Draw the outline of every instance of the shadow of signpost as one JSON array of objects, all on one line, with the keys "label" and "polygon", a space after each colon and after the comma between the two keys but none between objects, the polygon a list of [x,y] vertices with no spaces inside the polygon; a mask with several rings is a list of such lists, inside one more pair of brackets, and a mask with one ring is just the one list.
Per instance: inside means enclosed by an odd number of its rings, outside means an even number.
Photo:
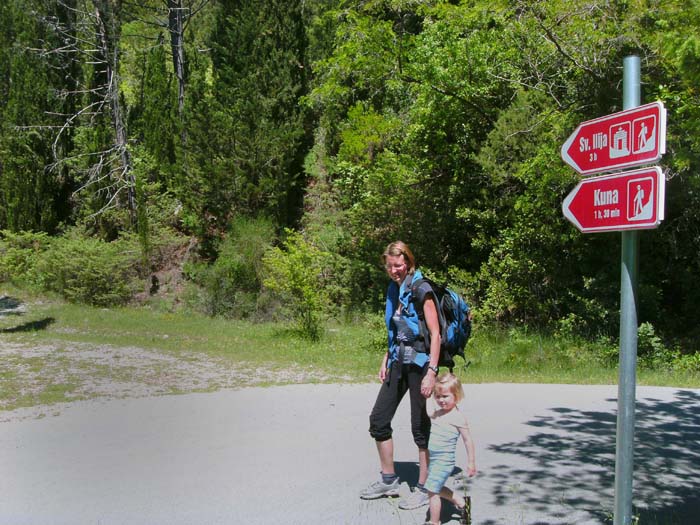
[{"label": "shadow of signpost", "polygon": [[[526,523],[613,523],[616,416],[608,412],[554,408],[551,415],[538,417],[526,424],[541,430],[521,441],[506,443],[489,447],[493,452],[519,456],[529,461],[515,461],[516,467],[503,464],[495,467],[489,475],[495,488],[492,494],[495,505],[526,508],[529,515],[538,517],[536,522],[531,519]],[[694,392],[678,390],[672,400],[645,399],[637,401],[634,455],[634,474],[633,515],[640,517],[640,524],[685,524],[695,522],[700,511],[700,473],[700,395]],[[485,524],[501,523],[486,520]]]}]

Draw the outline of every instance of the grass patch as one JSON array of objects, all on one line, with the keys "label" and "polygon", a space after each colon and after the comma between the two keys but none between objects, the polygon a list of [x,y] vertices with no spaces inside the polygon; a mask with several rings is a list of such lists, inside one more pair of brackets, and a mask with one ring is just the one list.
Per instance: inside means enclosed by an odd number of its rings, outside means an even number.
[{"label": "grass patch", "polygon": [[294,365],[317,367],[333,375],[351,380],[367,380],[374,374],[382,355],[381,351],[373,352],[368,346],[366,335],[368,327],[362,324],[329,327],[321,341],[315,342],[299,337],[296,332],[280,325],[270,323],[254,324],[249,322],[211,318],[196,314],[155,312],[146,308],[124,308],[102,309],[70,304],[54,303],[32,307],[32,317],[54,318],[54,322],[45,329],[27,333],[12,333],[15,341],[61,341],[68,350],[70,342],[101,344],[150,349],[173,354],[183,353],[200,353],[232,362],[244,362],[265,369],[270,367],[279,368]]},{"label": "grass patch", "polygon": [[[174,313],[142,308],[97,308],[43,299],[22,298],[17,314],[0,314],[0,348],[4,366],[0,376],[0,407],[9,408],[85,398],[85,381],[111,381],[124,384],[165,385],[159,392],[208,391],[222,386],[219,380],[195,377],[186,388],[177,382],[184,374],[175,365],[199,362],[204,359],[218,370],[239,373],[223,386],[240,386],[278,384],[282,382],[356,382],[375,381],[384,350],[384,330],[380,315],[350,324],[327,325],[320,341],[309,341],[285,325],[218,319],[190,313]],[[466,351],[470,366],[465,369],[460,359],[455,372],[467,383],[509,382],[516,383],[588,384],[614,384],[618,383],[616,349],[605,342],[591,342],[550,337],[520,329],[506,330],[486,329],[477,325]],[[700,384],[698,373],[640,369],[637,376],[637,384],[699,388]],[[136,349],[149,355],[148,374],[138,371],[120,349]],[[86,350],[95,357],[93,362],[80,361]],[[99,355],[107,346],[112,353],[109,357]],[[23,349],[11,352],[12,345]]]},{"label": "grass patch", "polygon": [[[467,371],[459,372],[463,379],[472,382],[545,383],[552,384],[617,384],[619,380],[618,373],[618,349],[614,343],[605,340],[595,341],[548,336],[522,329],[501,330],[495,329],[481,330],[477,328],[467,347],[467,358],[471,363]],[[700,388],[700,374],[689,371],[679,371],[667,369],[653,369],[637,367],[637,385],[668,386],[691,388]]]}]

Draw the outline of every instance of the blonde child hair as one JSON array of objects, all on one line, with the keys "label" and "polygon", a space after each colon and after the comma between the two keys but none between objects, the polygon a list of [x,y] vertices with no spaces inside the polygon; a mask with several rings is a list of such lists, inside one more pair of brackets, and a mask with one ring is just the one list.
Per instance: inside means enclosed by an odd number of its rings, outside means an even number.
[{"label": "blonde child hair", "polygon": [[436,380],[434,391],[435,392],[439,386],[446,389],[454,395],[456,403],[460,403],[464,398],[464,394],[463,387],[459,378],[450,372],[446,372],[439,375]]}]

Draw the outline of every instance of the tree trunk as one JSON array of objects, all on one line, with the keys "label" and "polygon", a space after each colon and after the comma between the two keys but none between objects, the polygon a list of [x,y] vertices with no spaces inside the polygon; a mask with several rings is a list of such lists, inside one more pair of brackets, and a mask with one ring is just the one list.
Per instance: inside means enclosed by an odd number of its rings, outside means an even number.
[{"label": "tree trunk", "polygon": [[126,183],[127,197],[127,203],[132,220],[136,219],[136,206],[135,183],[130,154],[128,148],[127,130],[124,121],[122,105],[119,96],[119,52],[120,24],[119,17],[121,6],[121,0],[94,0],[97,29],[97,38],[101,53],[105,58],[107,82],[105,96],[105,101],[109,104],[112,123],[115,134],[115,149],[118,153],[121,165],[117,175]]},{"label": "tree trunk", "polygon": [[170,36],[173,64],[175,74],[178,84],[178,116],[182,119],[184,114],[185,92],[185,65],[184,42],[184,9],[182,5],[182,0],[168,0],[168,10],[169,22],[168,27]]}]

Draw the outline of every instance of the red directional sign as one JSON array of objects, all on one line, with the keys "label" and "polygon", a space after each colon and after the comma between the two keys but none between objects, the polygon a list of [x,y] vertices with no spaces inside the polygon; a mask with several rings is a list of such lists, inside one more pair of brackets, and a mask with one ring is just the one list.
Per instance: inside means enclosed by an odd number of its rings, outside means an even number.
[{"label": "red directional sign", "polygon": [[564,216],[583,233],[656,228],[664,218],[665,179],[659,167],[651,167],[617,174],[605,175],[583,179],[565,199],[562,206]]},{"label": "red directional sign", "polygon": [[591,174],[648,164],[658,161],[665,152],[666,124],[666,110],[661,102],[655,102],[585,122],[580,125],[561,147],[561,158],[581,174]]}]

